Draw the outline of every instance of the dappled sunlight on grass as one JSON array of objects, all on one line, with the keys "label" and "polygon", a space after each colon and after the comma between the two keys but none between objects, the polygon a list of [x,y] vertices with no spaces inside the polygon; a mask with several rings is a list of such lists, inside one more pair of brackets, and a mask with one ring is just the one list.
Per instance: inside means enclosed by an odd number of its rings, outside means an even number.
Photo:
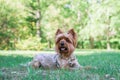
[{"label": "dappled sunlight on grass", "polygon": [[21,66],[21,64],[26,64],[30,61],[31,61],[33,56],[38,53],[54,53],[54,51],[46,51],[48,52],[42,51],[43,52],[37,51],[0,51],[0,78],[8,79],[12,79],[16,78],[17,79],[32,80],[32,79],[36,80],[40,79],[45,80],[63,80],[87,80],[85,79],[94,80],[110,80],[110,78],[115,78],[115,80],[119,80],[120,78],[120,61],[119,63],[120,57],[120,52],[118,51],[93,51],[95,50],[87,51],[89,50],[84,51],[80,50],[82,51],[75,51],[75,53],[77,56],[78,61],[82,66],[87,67],[89,68],[85,69],[72,71],[66,70],[43,70],[39,69],[35,70],[30,67],[26,66]]}]

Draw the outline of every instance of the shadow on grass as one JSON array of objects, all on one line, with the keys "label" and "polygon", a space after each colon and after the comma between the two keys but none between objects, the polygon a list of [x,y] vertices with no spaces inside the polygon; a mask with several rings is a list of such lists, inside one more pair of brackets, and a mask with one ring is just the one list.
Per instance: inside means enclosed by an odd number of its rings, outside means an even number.
[{"label": "shadow on grass", "polygon": [[30,61],[31,61],[32,58],[31,57],[27,57],[22,55],[11,54],[13,55],[0,55],[0,80],[20,80],[28,74],[28,72],[27,67],[24,67],[20,65],[22,64],[26,64]]},{"label": "shadow on grass", "polygon": [[[37,79],[44,80],[76,80],[87,80],[85,79],[94,80],[109,80],[111,78],[115,78],[113,79],[119,80],[120,78],[120,53],[116,52],[98,52],[88,55],[77,55],[77,58],[79,62],[82,66],[88,66],[92,67],[90,69],[82,70],[71,71],[65,70],[33,70],[32,68],[28,67],[21,67],[20,64],[29,62],[33,58],[29,57],[25,57],[21,55],[16,55],[0,56],[0,80],[2,79],[5,80],[9,79],[10,80],[14,79],[15,80],[22,80],[20,79],[29,80],[39,80]],[[107,78],[106,76],[107,74]]]},{"label": "shadow on grass", "polygon": [[0,55],[0,68],[5,67],[14,67],[20,64],[20,63],[24,63],[29,61],[33,58],[29,57],[27,57],[20,55],[15,55],[17,54],[13,55],[10,55],[6,56]]}]

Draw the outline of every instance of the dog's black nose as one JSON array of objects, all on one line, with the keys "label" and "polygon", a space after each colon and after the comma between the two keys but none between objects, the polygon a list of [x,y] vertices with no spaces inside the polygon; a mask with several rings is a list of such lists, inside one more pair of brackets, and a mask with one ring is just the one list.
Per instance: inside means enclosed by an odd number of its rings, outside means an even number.
[{"label": "dog's black nose", "polygon": [[61,45],[62,46],[64,46],[64,42],[62,40]]}]

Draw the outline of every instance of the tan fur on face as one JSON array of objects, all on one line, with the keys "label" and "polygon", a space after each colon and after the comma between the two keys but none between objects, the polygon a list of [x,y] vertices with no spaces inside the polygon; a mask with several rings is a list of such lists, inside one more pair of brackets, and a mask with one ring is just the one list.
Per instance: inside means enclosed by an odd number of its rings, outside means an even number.
[{"label": "tan fur on face", "polygon": [[[64,57],[69,57],[73,52],[74,51],[77,44],[77,38],[76,34],[73,29],[70,29],[67,33],[63,33],[59,28],[56,33],[55,39],[56,45],[56,52],[59,53]],[[66,52],[61,52],[60,48],[60,46],[61,48],[60,43],[63,42],[66,44],[63,46],[69,50],[64,51]]]}]

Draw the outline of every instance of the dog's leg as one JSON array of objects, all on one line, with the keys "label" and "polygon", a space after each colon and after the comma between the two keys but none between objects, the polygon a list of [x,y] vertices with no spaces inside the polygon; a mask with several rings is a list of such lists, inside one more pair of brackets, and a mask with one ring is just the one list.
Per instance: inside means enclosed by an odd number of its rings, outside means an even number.
[{"label": "dog's leg", "polygon": [[72,59],[74,60],[70,60],[68,63],[68,64],[70,68],[70,69],[74,70],[75,69],[83,69],[83,66],[80,65],[76,59]]},{"label": "dog's leg", "polygon": [[29,65],[36,69],[41,67],[41,63],[39,61],[35,60],[31,61]]}]

